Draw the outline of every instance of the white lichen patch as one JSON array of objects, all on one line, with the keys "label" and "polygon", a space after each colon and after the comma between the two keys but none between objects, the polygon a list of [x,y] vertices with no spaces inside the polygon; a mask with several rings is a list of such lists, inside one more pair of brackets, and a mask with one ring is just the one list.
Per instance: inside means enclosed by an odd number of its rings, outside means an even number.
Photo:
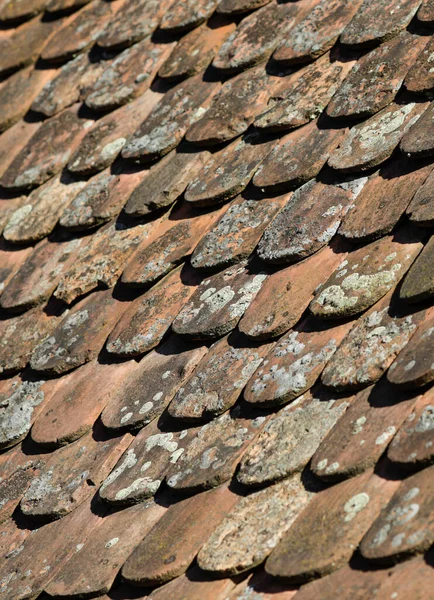
[{"label": "white lichen patch", "polygon": [[343,508],[345,514],[344,519],[345,522],[349,522],[353,520],[357,515],[359,513],[369,504],[370,498],[368,494],[363,492],[354,496],[348,500],[345,504]]}]

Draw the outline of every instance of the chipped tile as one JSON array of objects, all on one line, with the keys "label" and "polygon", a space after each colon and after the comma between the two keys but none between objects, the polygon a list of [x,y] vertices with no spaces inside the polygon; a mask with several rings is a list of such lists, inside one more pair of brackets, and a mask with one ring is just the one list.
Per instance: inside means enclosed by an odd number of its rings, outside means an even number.
[{"label": "chipped tile", "polygon": [[0,304],[3,308],[14,311],[31,308],[45,302],[51,295],[62,276],[71,266],[76,259],[82,242],[82,239],[69,239],[61,234],[56,241],[43,240],[37,245],[18,271],[5,287],[0,298]]},{"label": "chipped tile", "polygon": [[342,141],[339,147],[331,155],[328,161],[329,166],[339,171],[348,172],[367,170],[378,165],[390,157],[405,133],[419,118],[428,105],[424,103],[411,103],[403,105],[392,103],[371,118],[351,128]]},{"label": "chipped tile", "polygon": [[318,117],[336,92],[354,64],[354,61],[348,60],[342,61],[343,57],[336,53],[332,55],[328,53],[316,61],[289,76],[282,78],[281,82],[277,83],[269,98],[266,111],[257,117],[254,123],[255,127],[269,131],[280,131],[294,128],[305,124]]},{"label": "chipped tile", "polygon": [[[183,341],[175,336],[171,336],[156,349],[145,356],[139,364],[133,363],[128,372],[128,380],[114,389],[101,416],[102,421],[105,427],[115,430],[124,429],[135,429],[145,426],[162,414],[180,387],[188,380],[195,368],[208,350],[203,346],[194,346]],[[142,390],[147,390],[145,395]]]},{"label": "chipped tile", "polygon": [[424,93],[429,92],[434,88],[434,71],[432,68],[432,64],[434,57],[434,40],[431,38],[420,53],[415,62],[409,70],[405,79],[404,82],[406,89],[412,92]]},{"label": "chipped tile", "polygon": [[152,501],[131,507],[119,512],[112,513],[105,516],[80,549],[75,552],[61,571],[51,581],[46,588],[46,592],[52,596],[74,596],[107,593],[111,587],[119,570],[132,551],[151,530],[155,523],[164,516],[165,508]]},{"label": "chipped tile", "polygon": [[183,574],[193,561],[198,551],[226,515],[239,500],[239,496],[229,490],[227,486],[223,485],[216,489],[203,492],[172,505],[144,539],[135,549],[122,568],[122,575],[123,579],[136,585],[154,586],[162,584]]},{"label": "chipped tile", "polygon": [[93,235],[88,243],[82,247],[73,264],[68,264],[54,292],[55,297],[69,304],[87,293],[96,289],[109,288],[114,286],[121,274],[125,263],[141,241],[149,235],[157,223],[152,223],[129,228],[125,228],[115,223],[110,223]]},{"label": "chipped tile", "polygon": [[280,191],[296,188],[316,176],[327,161],[331,153],[339,145],[344,134],[344,130],[321,128],[316,120],[290,133],[278,140],[258,169],[253,179],[254,185],[264,191]]},{"label": "chipped tile", "polygon": [[196,206],[211,206],[225,202],[243,192],[259,166],[269,153],[273,145],[270,141],[264,141],[255,133],[250,133],[241,139],[237,139],[227,146],[213,154],[202,167],[194,179],[190,181],[185,193],[185,200]]},{"label": "chipped tile", "polygon": [[405,388],[414,389],[414,387],[420,387],[431,382],[434,378],[433,348],[434,340],[434,318],[432,310],[428,310],[424,320],[419,326],[408,343],[398,355],[394,362],[389,369],[387,376],[390,382]]},{"label": "chipped tile", "polygon": [[263,273],[253,273],[245,264],[241,263],[230,268],[203,281],[175,318],[172,327],[175,332],[190,339],[212,339],[223,335],[233,330],[260,290],[267,276]]},{"label": "chipped tile", "polygon": [[311,388],[339,346],[342,340],[351,328],[352,323],[345,323],[336,327],[325,326],[311,318],[307,318],[298,326],[282,337],[253,374],[245,389],[244,398],[252,404],[263,406],[273,406],[290,402]]},{"label": "chipped tile", "polygon": [[425,181],[432,170],[432,165],[422,165],[402,155],[395,160],[386,164],[378,173],[373,175],[367,182],[356,200],[355,205],[344,217],[339,228],[339,234],[350,241],[356,243],[372,241],[392,232],[418,189]]},{"label": "chipped tile", "polygon": [[160,209],[173,204],[184,191],[190,182],[204,166],[210,155],[207,151],[192,153],[186,148],[180,148],[171,152],[150,168],[148,173],[131,194],[125,207],[125,213],[134,216],[143,216]]},{"label": "chipped tile", "polygon": [[346,255],[346,253],[335,252],[331,247],[326,247],[302,263],[283,269],[270,275],[262,289],[246,312],[239,325],[240,331],[253,339],[267,339],[277,337],[289,330],[299,320],[313,296],[314,291],[327,275],[332,272]]},{"label": "chipped tile", "polygon": [[434,539],[434,529],[432,518],[434,491],[433,487],[434,481],[433,475],[434,467],[430,467],[404,480],[388,504],[372,525],[364,537],[360,546],[360,552],[365,558],[384,564],[394,563],[421,551],[428,550]]},{"label": "chipped tile", "polygon": [[[209,420],[225,412],[235,404],[239,397],[243,388],[254,371],[262,361],[269,348],[268,344],[258,347],[249,347],[241,336],[233,334],[216,342],[176,393],[168,408],[168,412],[173,418],[192,422]],[[223,371],[227,375],[222,378]]]},{"label": "chipped tile", "polygon": [[175,0],[169,4],[163,15],[160,25],[162,30],[174,31],[178,32],[188,30],[198,26],[206,20],[214,12],[219,0]]},{"label": "chipped tile", "polygon": [[142,96],[97,121],[84,137],[75,151],[70,157],[68,164],[68,170],[74,173],[85,174],[91,174],[99,171],[111,165],[119,155],[126,143],[127,139],[142,121],[151,111],[161,98],[160,94],[147,90]]},{"label": "chipped tile", "polygon": [[273,263],[292,263],[303,259],[313,254],[329,243],[336,233],[343,218],[354,199],[355,195],[354,191],[342,185],[328,185],[311,180],[290,195],[283,209],[268,226],[258,244],[257,253],[263,261]]},{"label": "chipped tile", "polygon": [[197,558],[199,567],[206,571],[210,571],[226,575],[233,575],[244,572],[261,563],[270,553],[309,503],[313,495],[313,490],[303,484],[299,474],[286,480],[242,498],[216,529],[201,549]]},{"label": "chipped tile", "polygon": [[323,371],[321,378],[323,384],[338,391],[345,390],[353,390],[372,384],[380,378],[392,363],[396,356],[406,345],[424,316],[424,310],[413,314],[401,306],[389,292],[364,315],[357,322],[345,338]]},{"label": "chipped tile", "polygon": [[280,210],[290,196],[286,194],[261,201],[250,197],[246,194],[235,199],[215,225],[202,238],[192,254],[191,263],[197,269],[212,269],[225,267],[248,258],[253,251],[266,227]]},{"label": "chipped tile", "polygon": [[174,88],[168,91],[133,135],[128,141],[122,152],[124,158],[142,161],[149,161],[164,155],[177,146],[190,126],[204,114],[213,96],[219,89],[221,85],[217,82],[203,81],[201,73],[179,84]]},{"label": "chipped tile", "polygon": [[10,163],[0,182],[3,187],[14,189],[21,189],[40,185],[61,171],[66,164],[85,132],[92,122],[78,117],[77,112],[79,107],[75,106],[46,121],[38,128],[26,144]]},{"label": "chipped tile", "polygon": [[433,435],[434,423],[434,388],[432,388],[419,397],[412,411],[408,416],[395,436],[388,448],[387,456],[393,462],[405,467],[419,467],[428,463],[432,463],[434,458],[434,439]]},{"label": "chipped tile", "polygon": [[186,35],[180,40],[158,72],[159,77],[172,80],[182,79],[193,76],[207,68],[222,44],[226,39],[235,29],[235,23],[229,23],[222,19],[214,19],[213,21],[198,27]]},{"label": "chipped tile", "polygon": [[94,0],[67,19],[65,23],[49,41],[43,50],[41,56],[43,60],[50,62],[65,62],[70,59],[75,57],[78,53],[92,46],[110,19],[114,17],[112,8],[109,3]]},{"label": "chipped tile", "polygon": [[389,444],[396,432],[413,409],[416,400],[403,394],[398,395],[391,385],[381,380],[375,387],[371,386],[357,394],[346,412],[321,444],[312,459],[311,468],[316,475],[326,480],[335,480],[354,476],[374,466]]},{"label": "chipped tile", "polygon": [[360,6],[362,0],[349,0],[343,3],[339,0],[320,0],[303,20],[298,23],[287,35],[274,53],[273,58],[277,61],[287,64],[291,64],[310,61],[319,57],[329,50],[335,43]]},{"label": "chipped tile", "polygon": [[417,36],[404,31],[361,58],[353,68],[327,107],[327,114],[332,117],[339,118],[358,118],[371,116],[392,102],[401,86],[409,69],[426,43],[426,38]]},{"label": "chipped tile", "polygon": [[[268,574],[282,578],[289,582],[303,582],[312,578],[329,574],[347,563],[361,539],[392,495],[398,486],[398,482],[384,479],[370,471],[364,474],[336,485],[318,493],[294,523],[267,560],[265,567]],[[319,529],[312,530],[312,523],[321,523]]]},{"label": "chipped tile", "polygon": [[158,345],[172,324],[176,316],[194,292],[200,280],[190,269],[181,266],[175,269],[144,294],[131,303],[110,334],[107,341],[106,348],[109,353],[119,356],[130,357],[142,354]]},{"label": "chipped tile", "polygon": [[388,236],[357,249],[348,254],[346,258],[337,268],[327,281],[317,288],[314,299],[310,305],[310,309],[313,314],[324,318],[342,318],[358,314],[369,308],[382,297],[399,282],[421,250],[422,244],[418,240],[418,233],[408,228],[400,229],[394,236]]},{"label": "chipped tile", "polygon": [[[95,83],[86,97],[85,103],[89,108],[100,111],[112,110],[127,103],[140,96],[149,88],[159,69],[169,55],[175,44],[154,44],[149,37],[132,46],[125,50],[115,58]],[[131,132],[140,124],[137,123]],[[143,115],[141,121],[147,115]]]},{"label": "chipped tile", "polygon": [[84,187],[86,183],[82,181],[76,181],[66,173],[62,172],[31,192],[24,203],[12,213],[5,226],[3,233],[4,238],[13,243],[34,243],[49,235],[57,224],[64,210]]},{"label": "chipped tile", "polygon": [[75,442],[57,450],[48,457],[38,476],[33,478],[32,482],[21,500],[20,507],[23,513],[34,518],[55,519],[62,517],[73,511],[81,504],[94,495],[95,489],[103,481],[119,458],[131,442],[131,436],[127,434],[120,438],[110,438],[97,426],[94,432],[90,432]]},{"label": "chipped tile", "polygon": [[264,66],[260,65],[225,82],[219,92],[214,96],[208,109],[201,118],[192,125],[187,132],[186,137],[188,141],[202,145],[218,144],[232,139],[244,133],[253,122],[256,116],[264,110],[269,97],[279,80],[275,77],[268,75]]},{"label": "chipped tile", "polygon": [[122,304],[114,300],[111,295],[111,290],[93,294],[77,304],[71,310],[66,312],[50,336],[38,345],[33,352],[30,363],[32,368],[37,371],[52,374],[65,373],[95,358],[101,349],[110,330],[125,308]]},{"label": "chipped tile", "polygon": [[424,184],[420,186],[407,208],[406,213],[410,221],[422,226],[430,226],[434,224],[434,203],[432,195],[434,176],[434,171],[431,172]]},{"label": "chipped tile", "polygon": [[236,478],[244,485],[255,486],[280,480],[303,470],[315,452],[322,441],[338,420],[345,412],[352,398],[335,399],[329,394],[319,390],[315,390],[302,396],[292,404],[282,409],[271,417],[256,440],[243,456]]},{"label": "chipped tile", "polygon": [[394,0],[380,0],[373,3],[369,0],[365,0],[349,24],[347,25],[340,38],[341,43],[348,46],[369,46],[389,40],[406,28],[416,13],[421,3],[421,0],[405,0],[397,4]]},{"label": "chipped tile", "polygon": [[400,290],[400,297],[406,301],[412,303],[421,301],[430,298],[434,295],[434,274],[433,270],[434,248],[434,236],[432,236],[425,246],[420,254],[416,259],[405,278],[402,286]]},{"label": "chipped tile", "polygon": [[[235,406],[232,410],[216,418],[200,428],[196,428],[197,433],[188,439],[184,451],[176,462],[167,473],[166,482],[169,488],[181,491],[191,491],[216,487],[223,483],[231,478],[244,452],[260,432],[267,418],[257,411],[241,410],[239,406]],[[196,430],[190,430],[191,434]]]}]

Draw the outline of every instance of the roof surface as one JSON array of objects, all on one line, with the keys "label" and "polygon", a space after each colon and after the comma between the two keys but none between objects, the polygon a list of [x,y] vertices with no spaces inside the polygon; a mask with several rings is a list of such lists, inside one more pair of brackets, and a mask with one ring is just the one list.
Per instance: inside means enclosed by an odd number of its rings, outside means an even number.
[{"label": "roof surface", "polygon": [[434,2],[430,0],[112,0],[0,0],[0,556],[0,600],[79,598],[174,600],[346,600],[389,599],[432,600],[434,585],[434,375],[434,101]]}]

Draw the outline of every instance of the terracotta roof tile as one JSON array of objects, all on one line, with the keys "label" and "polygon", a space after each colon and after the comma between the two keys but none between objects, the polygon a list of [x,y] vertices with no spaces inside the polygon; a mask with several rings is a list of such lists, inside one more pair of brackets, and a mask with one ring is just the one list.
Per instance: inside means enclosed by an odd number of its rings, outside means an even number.
[{"label": "terracotta roof tile", "polygon": [[197,26],[204,22],[214,12],[219,0],[172,0],[163,15],[160,26],[163,30],[178,31],[185,31]]},{"label": "terracotta roof tile", "polygon": [[236,586],[232,593],[228,596],[228,600],[242,600],[247,595],[256,594],[258,600],[291,600],[295,597],[296,589],[281,583],[261,570],[258,570]]},{"label": "terracotta roof tile", "polygon": [[421,556],[405,563],[406,564],[396,566],[392,571],[389,578],[385,578],[384,582],[379,591],[385,598],[390,597],[397,593],[403,593],[409,597],[414,597],[423,600],[428,600],[431,593],[434,572],[432,554],[432,552],[425,557]]},{"label": "terracotta roof tile", "polygon": [[434,50],[433,42],[430,40],[420,53],[414,64],[410,69],[404,81],[404,85],[409,91],[416,92],[428,92],[434,88],[434,77],[431,71],[430,58]]},{"label": "terracotta roof tile", "polygon": [[211,597],[217,600],[224,600],[235,585],[231,579],[217,579],[205,576],[201,570],[193,568],[185,574],[155,590],[148,596],[149,600],[164,600],[175,597],[179,600],[202,600],[207,597]]},{"label": "terracotta roof tile", "polygon": [[0,293],[2,293],[10,281],[29,257],[32,251],[32,247],[24,248],[19,247],[11,248],[4,240],[0,240]]},{"label": "terracotta roof tile", "polygon": [[434,237],[431,237],[410,269],[404,281],[400,291],[400,295],[406,302],[418,302],[430,298],[434,295],[434,274],[432,269],[434,254]]},{"label": "terracotta roof tile", "polygon": [[434,204],[432,201],[431,191],[434,178],[434,174],[432,171],[425,182],[417,191],[412,200],[407,208],[406,213],[411,221],[417,224],[425,226],[430,226],[434,224],[434,214],[433,210]]},{"label": "terracotta roof tile", "polygon": [[429,125],[432,121],[432,117],[434,109],[434,103],[431,103],[419,120],[408,130],[401,140],[400,147],[402,151],[410,156],[415,157],[428,156],[432,155],[434,148],[428,133],[428,129]]},{"label": "terracotta roof tile", "polygon": [[26,20],[42,12],[45,8],[49,1],[50,0],[7,0],[1,5],[0,12],[0,21],[5,22],[18,22],[22,20]]},{"label": "terracotta roof tile", "polygon": [[0,191],[0,232],[2,233],[11,216],[21,205],[25,203],[26,199],[26,195],[19,195],[17,196],[6,191]]},{"label": "terracotta roof tile", "polygon": [[218,13],[231,15],[236,14],[240,14],[248,12],[255,10],[264,6],[270,2],[270,0],[220,0],[216,10]]},{"label": "terracotta roof tile", "polygon": [[17,155],[33,136],[40,126],[40,122],[26,122],[21,120],[0,135],[0,176],[1,178],[9,166]]},{"label": "terracotta roof tile", "polygon": [[432,0],[424,0],[417,14],[417,19],[423,23],[432,26],[434,22],[434,6]]},{"label": "terracotta roof tile", "polygon": [[92,0],[50,0],[47,7],[47,12],[52,13],[59,13],[64,11],[67,12],[76,10],[82,6],[89,3]]}]

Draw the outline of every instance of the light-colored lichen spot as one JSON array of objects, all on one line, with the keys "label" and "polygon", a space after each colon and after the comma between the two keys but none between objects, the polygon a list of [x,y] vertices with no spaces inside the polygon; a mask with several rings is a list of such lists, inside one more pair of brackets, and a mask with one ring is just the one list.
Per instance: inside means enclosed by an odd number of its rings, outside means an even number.
[{"label": "light-colored lichen spot", "polygon": [[393,426],[389,426],[384,432],[377,437],[375,443],[376,445],[380,445],[384,444],[395,434],[396,430],[397,429]]},{"label": "light-colored lichen spot", "polygon": [[119,542],[119,538],[117,537],[115,537],[111,539],[105,544],[105,548],[108,549],[114,546]]},{"label": "light-colored lichen spot", "polygon": [[357,515],[360,512],[369,504],[370,498],[368,494],[363,492],[354,496],[347,501],[344,506],[344,514],[345,512],[344,521],[349,522],[353,520]]},{"label": "light-colored lichen spot", "polygon": [[133,413],[131,412],[129,412],[122,416],[122,418],[120,420],[121,424],[124,424],[130,420],[133,415]]},{"label": "light-colored lichen spot", "polygon": [[133,449],[129,449],[126,453],[120,465],[115,468],[109,475],[103,483],[100,489],[101,493],[110,485],[127,469],[131,469],[137,462],[137,458],[135,453]]},{"label": "light-colored lichen spot", "polygon": [[367,420],[368,419],[364,416],[360,416],[355,422],[353,426],[352,435],[357,435],[363,431],[363,427]]},{"label": "light-colored lichen spot", "polygon": [[152,410],[153,406],[154,406],[153,402],[149,401],[148,401],[143,404],[143,405],[139,410],[139,414],[145,414]]}]

